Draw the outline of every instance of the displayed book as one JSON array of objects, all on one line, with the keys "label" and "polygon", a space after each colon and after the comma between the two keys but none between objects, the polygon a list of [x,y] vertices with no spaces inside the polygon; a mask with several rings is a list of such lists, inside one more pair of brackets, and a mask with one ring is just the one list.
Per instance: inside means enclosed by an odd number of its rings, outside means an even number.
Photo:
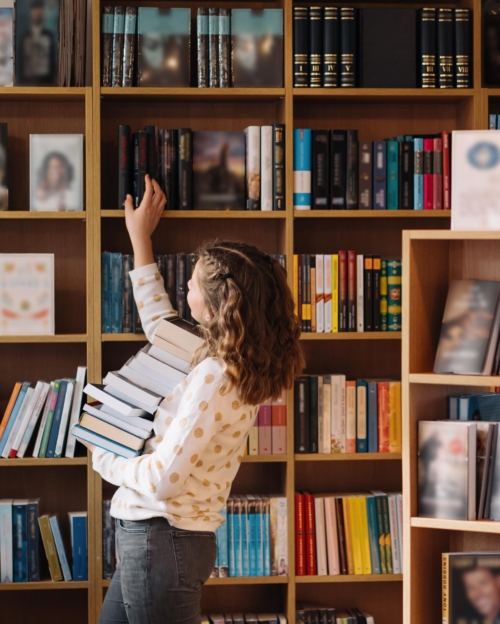
[{"label": "displayed book", "polygon": [[68,512],[69,519],[72,556],[72,574],[75,581],[88,581],[88,539],[87,512]]},{"label": "displayed book", "polygon": [[55,331],[55,322],[54,299],[55,295],[54,254],[27,254],[0,254],[0,335],[53,335]]},{"label": "displayed book", "polygon": [[0,86],[13,86],[14,74],[14,51],[13,47],[14,37],[14,0],[9,1],[11,2],[3,3],[0,9]]},{"label": "displayed book", "polygon": [[434,372],[441,374],[497,375],[500,355],[498,352],[498,339],[500,327],[500,312],[498,308],[500,288],[500,282],[475,280],[452,280],[449,285],[445,309],[443,315],[440,337],[435,359]]},{"label": "displayed book", "polygon": [[77,134],[31,134],[30,139],[30,210],[39,212],[48,211],[84,211],[83,200],[83,162],[84,158],[83,141],[83,135]]}]

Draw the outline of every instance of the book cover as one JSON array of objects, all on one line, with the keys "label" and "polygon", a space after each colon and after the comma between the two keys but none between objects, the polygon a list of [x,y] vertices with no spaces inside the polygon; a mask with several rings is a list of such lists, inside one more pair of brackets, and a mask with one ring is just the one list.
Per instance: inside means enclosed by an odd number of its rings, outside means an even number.
[{"label": "book cover", "polygon": [[260,126],[250,126],[244,129],[246,149],[246,210],[257,210],[261,209],[260,195],[261,187],[261,166],[260,157],[261,153],[260,134]]},{"label": "book cover", "polygon": [[307,576],[317,575],[316,533],[315,522],[314,496],[306,492],[304,495],[305,538],[306,570]]},{"label": "book cover", "polygon": [[368,451],[368,432],[367,428],[368,422],[368,383],[363,380],[356,380],[356,453],[364,453]]},{"label": "book cover", "polygon": [[433,208],[434,210],[443,208],[443,184],[442,143],[441,138],[434,138],[433,155]]},{"label": "book cover", "polygon": [[[295,453],[308,453],[310,448],[309,434],[310,430],[309,419],[309,378],[305,376],[295,378],[294,387],[294,403],[295,437]],[[260,439],[260,430],[259,432],[259,441]]]},{"label": "book cover", "polygon": [[209,34],[209,12],[208,8],[200,7],[197,10],[197,84],[199,88],[206,88],[209,86],[208,81],[209,52],[208,40]]},{"label": "book cover", "polygon": [[414,209],[414,146],[413,141],[405,141],[400,143],[400,151],[402,148],[402,156],[400,153],[399,180],[399,209]]},{"label": "book cover", "polygon": [[358,64],[357,43],[357,9],[353,7],[340,7],[340,87],[357,87],[357,68]]},{"label": "book cover", "polygon": [[47,450],[51,433],[53,421],[59,393],[61,382],[60,380],[55,380],[52,393],[48,399],[48,408],[47,415],[41,440],[40,441],[40,447],[38,457],[46,457]]},{"label": "book cover", "polygon": [[285,128],[284,124],[273,124],[273,147],[272,156],[273,178],[273,210],[285,210],[285,182],[286,178],[285,173]]},{"label": "book cover", "polygon": [[28,582],[28,546],[27,523],[27,514],[28,500],[17,499],[12,502],[12,522],[13,544],[13,582]]},{"label": "book cover", "polygon": [[111,252],[103,252],[101,255],[101,329],[102,333],[111,333]]},{"label": "book cover", "polygon": [[51,578],[54,582],[63,580],[63,576],[59,562],[56,547],[50,526],[48,515],[42,515],[38,520],[45,553],[48,561]]},{"label": "book cover", "polygon": [[61,380],[57,398],[57,402],[54,410],[54,414],[51,428],[45,455],[46,458],[55,457],[55,451],[65,405],[66,395],[69,391],[72,395],[73,387],[69,380]]},{"label": "book cover", "polygon": [[346,379],[345,375],[330,375],[331,391],[331,453],[346,453]]},{"label": "book cover", "polygon": [[178,173],[178,209],[184,210],[188,209],[192,209],[192,163],[192,131],[188,128],[180,128],[177,130],[178,160],[178,165],[177,169]]},{"label": "book cover", "polygon": [[387,209],[387,168],[386,145],[386,141],[373,141],[373,209]]},{"label": "book cover", "polygon": [[319,441],[319,416],[318,409],[319,411],[318,398],[318,376],[309,376],[309,398],[310,402],[309,407],[309,416],[310,434],[309,453],[318,453],[319,451],[318,447]]},{"label": "book cover", "polygon": [[471,10],[468,8],[454,8],[455,21],[455,88],[470,88],[472,85],[472,75],[471,24]]},{"label": "book cover", "polygon": [[389,381],[379,381],[377,393],[378,405],[378,452],[383,453],[389,452],[390,439],[389,435],[390,429],[390,409],[389,386]]},{"label": "book cover", "polygon": [[346,208],[346,194],[347,172],[347,130],[330,130],[330,185],[330,207],[333,209],[341,209]]},{"label": "book cover", "polygon": [[363,495],[362,496],[358,496],[356,501],[358,509],[360,528],[361,554],[362,556],[363,574],[372,574],[373,572],[372,568],[370,540],[368,523],[367,502],[367,497]]},{"label": "book cover", "polygon": [[424,147],[423,156],[423,203],[425,211],[434,209],[434,166],[433,162],[434,156],[434,143],[433,139],[424,139],[423,143]]},{"label": "book cover", "polygon": [[219,8],[219,15],[218,49],[219,63],[219,88],[226,88],[230,86],[231,72],[231,9]]},{"label": "book cover", "polygon": [[339,550],[339,557],[341,574],[345,575],[348,574],[347,553],[347,549],[345,533],[345,527],[343,507],[343,499],[340,497],[335,497],[335,507],[337,523],[337,530]]},{"label": "book cover", "polygon": [[424,200],[424,156],[423,152],[424,148],[424,140],[421,138],[414,138],[414,198],[413,205],[415,210],[423,210],[424,206],[423,204]]},{"label": "book cover", "polygon": [[379,532],[375,497],[372,495],[366,495],[366,502],[370,547],[370,551],[372,570],[372,574],[381,574],[380,555],[378,540],[379,538]]},{"label": "book cover", "polygon": [[72,555],[73,568],[72,570],[74,581],[88,581],[88,556],[87,533],[87,512],[70,512],[69,515],[71,539]]},{"label": "book cover", "polygon": [[367,418],[368,426],[368,452],[373,453],[378,452],[378,383],[373,380],[368,380],[368,408]]},{"label": "book cover", "polygon": [[356,421],[356,382],[352,380],[347,380],[345,386],[345,391],[346,413],[345,417],[346,423],[346,446],[345,453],[356,453],[356,427],[357,429]]},{"label": "book cover", "polygon": [[325,522],[324,498],[315,496],[313,500],[314,508],[315,532],[315,544],[317,560],[317,575],[322,576],[327,575],[328,571],[327,558],[326,531]]},{"label": "book cover", "polygon": [[322,68],[322,86],[327,88],[338,87],[339,81],[340,42],[339,7],[323,7],[323,45]]},{"label": "book cover", "polygon": [[373,208],[373,157],[372,159],[373,143],[370,141],[359,141],[359,177],[358,181],[359,205],[359,209],[367,210]]},{"label": "book cover", "polygon": [[273,126],[261,126],[261,163],[260,167],[261,175],[261,210],[265,211],[269,211],[273,210],[273,166],[272,162],[273,158]]},{"label": "book cover", "polygon": [[272,452],[272,406],[271,402],[266,402],[261,405],[257,416],[259,424],[259,455],[270,455]]},{"label": "book cover", "polygon": [[312,193],[312,207],[315,209],[324,209],[329,207],[329,190],[328,186],[330,166],[329,165],[329,134],[328,130],[312,130],[312,172],[313,176]]},{"label": "book cover", "polygon": [[437,85],[437,25],[436,23],[437,11],[435,7],[425,8],[419,10],[419,55],[420,77],[420,86],[423,88],[435,88]]},{"label": "book cover", "polygon": [[439,88],[454,88],[454,20],[453,9],[449,8],[439,7],[437,9],[437,56],[438,78],[438,84]]},{"label": "book cover", "polygon": [[346,209],[358,209],[358,179],[359,175],[358,142],[358,130],[347,130],[346,153]]},{"label": "book cover", "polygon": [[447,210],[451,210],[451,132],[442,132],[441,136],[442,138],[442,163],[443,185],[443,209]]},{"label": "book cover", "polygon": [[311,179],[312,177],[312,131],[309,129],[294,129],[293,169],[294,173],[294,184],[293,201],[295,210],[310,210],[312,201],[311,193],[312,189]]},{"label": "book cover", "polygon": [[0,502],[0,583],[13,583],[13,536],[12,511],[13,499],[1,499]]},{"label": "book cover", "polygon": [[305,519],[304,496],[303,494],[295,494],[295,533],[296,531],[295,540],[296,570],[296,576],[302,576],[306,575],[306,564],[305,541]]},{"label": "book cover", "polygon": [[387,277],[388,327],[388,331],[401,331],[402,299],[402,260],[387,260]]},{"label": "book cover", "polygon": [[209,8],[209,27],[208,32],[209,54],[209,82],[208,86],[212,88],[217,88],[219,85],[219,8]]},{"label": "book cover", "polygon": [[319,396],[318,400],[319,416],[319,429],[320,441],[319,452],[330,454],[332,451],[331,439],[332,419],[332,387],[330,374],[318,378],[318,388]]},{"label": "book cover", "polygon": [[248,500],[246,496],[242,495],[240,496],[241,508],[240,519],[241,541],[241,551],[242,555],[241,572],[241,576],[246,577],[250,576],[249,542],[249,531],[248,508]]},{"label": "book cover", "polygon": [[348,305],[348,273],[347,250],[339,250],[338,255],[338,293],[339,291],[338,300],[338,332],[344,332],[348,330],[348,319],[347,315]]},{"label": "book cover", "polygon": [[229,563],[228,540],[227,504],[220,511],[220,512],[224,519],[224,521],[217,531],[217,543],[218,559],[219,577],[229,577]]},{"label": "book cover", "polygon": [[272,405],[272,454],[286,454],[287,450],[287,402],[286,400],[287,394],[285,389],[277,400],[273,400]]},{"label": "book cover", "polygon": [[52,516],[49,518],[49,522],[57,552],[63,575],[65,581],[71,581],[72,577],[68,562],[68,561],[64,546],[57,516]]},{"label": "book cover", "polygon": [[357,331],[357,261],[356,252],[353,250],[348,250],[347,253],[347,331]]},{"label": "book cover", "polygon": [[325,523],[326,529],[327,556],[328,564],[328,575],[340,575],[340,564],[338,538],[337,523],[335,504],[335,499],[332,495],[324,498]]},{"label": "book cover", "polygon": [[125,11],[124,32],[123,52],[122,73],[122,81],[121,86],[126,87],[132,87],[134,84],[134,76],[137,34],[137,8],[133,7],[126,7]]},{"label": "book cover", "polygon": [[364,321],[364,331],[373,331],[373,256],[365,255],[364,258],[364,277],[363,281],[364,287],[363,297],[364,301],[364,313],[363,317]]},{"label": "book cover", "polygon": [[133,296],[133,289],[129,273],[133,268],[134,256],[130,254],[123,254],[122,257],[122,333],[133,333],[133,307],[135,303]]},{"label": "book cover", "polygon": [[118,87],[122,86],[123,74],[124,33],[125,27],[125,7],[121,6],[116,6],[114,9],[113,32],[112,47],[112,59],[111,82],[111,87]]},{"label": "book cover", "polygon": [[391,381],[389,384],[389,452],[400,453],[402,450],[402,433],[401,410],[401,382],[397,381]]},{"label": "book cover", "polygon": [[351,515],[351,510],[348,497],[344,495],[340,500],[342,501],[344,526],[345,544],[347,565],[348,575],[355,575],[355,566],[353,544],[352,522]]},{"label": "book cover", "polygon": [[398,171],[399,161],[398,156],[399,150],[397,141],[386,141],[387,149],[387,209],[392,210],[397,210],[399,207],[399,199],[398,180],[399,176]]},{"label": "book cover", "polygon": [[121,253],[110,253],[110,266],[111,270],[110,289],[111,333],[122,333],[122,292],[123,288],[122,277],[122,257]]},{"label": "book cover", "polygon": [[373,255],[373,269],[372,278],[373,298],[372,302],[373,306],[372,319],[373,331],[381,331],[381,263],[380,256],[376,255]]},{"label": "book cover", "polygon": [[309,41],[308,8],[293,6],[293,87],[309,87]]},{"label": "book cover", "polygon": [[323,31],[322,6],[311,6],[309,9],[309,87],[314,88],[320,88],[322,85],[322,63],[323,41]]},{"label": "book cover", "polygon": [[102,64],[101,85],[104,87],[111,87],[112,63],[113,28],[114,20],[114,6],[104,5],[101,21],[101,54]]},{"label": "book cover", "polygon": [[158,182],[159,180],[158,143],[158,128],[154,125],[145,125],[144,130],[147,135],[147,173],[150,177]]},{"label": "book cover", "polygon": [[325,323],[325,332],[338,332],[338,254],[333,255],[327,254],[323,256],[324,264],[324,279]]}]

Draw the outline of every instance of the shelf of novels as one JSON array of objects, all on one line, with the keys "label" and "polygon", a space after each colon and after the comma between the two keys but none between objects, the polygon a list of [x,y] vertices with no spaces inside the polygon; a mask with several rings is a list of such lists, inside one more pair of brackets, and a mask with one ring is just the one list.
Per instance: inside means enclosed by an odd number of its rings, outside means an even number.
[{"label": "shelf of novels", "polygon": [[401,453],[363,453],[345,453],[341,454],[331,453],[333,454],[322,453],[312,454],[314,453],[300,454],[295,454],[294,458],[296,462],[313,462],[334,461],[332,462],[344,461],[349,462],[354,461],[358,462],[375,461],[399,461],[403,458]]},{"label": "shelf of novels", "polygon": [[296,584],[324,584],[337,583],[341,584],[350,583],[395,583],[402,582],[403,578],[403,574],[382,574],[378,575],[345,575],[305,576],[297,576],[295,580]]}]

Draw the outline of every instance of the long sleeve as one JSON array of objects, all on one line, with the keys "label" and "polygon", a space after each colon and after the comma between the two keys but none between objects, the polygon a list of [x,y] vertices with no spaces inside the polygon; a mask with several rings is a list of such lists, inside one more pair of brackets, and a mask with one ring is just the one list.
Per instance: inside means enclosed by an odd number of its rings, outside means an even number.
[{"label": "long sleeve", "polygon": [[134,270],[129,273],[132,283],[134,296],[139,312],[144,331],[148,340],[151,341],[154,335],[155,330],[162,319],[176,314],[168,295],[165,289],[164,284],[156,264],[150,264]]}]

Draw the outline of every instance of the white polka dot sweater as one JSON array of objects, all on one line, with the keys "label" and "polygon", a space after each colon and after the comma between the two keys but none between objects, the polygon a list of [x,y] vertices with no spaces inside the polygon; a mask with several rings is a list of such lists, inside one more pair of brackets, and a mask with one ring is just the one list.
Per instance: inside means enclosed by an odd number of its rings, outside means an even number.
[{"label": "white polka dot sweater", "polygon": [[[215,531],[223,520],[220,511],[225,504],[242,459],[248,434],[254,422],[259,407],[241,404],[235,388],[227,390],[228,385],[221,362],[214,358],[207,358],[192,370],[186,378],[160,405],[155,415],[154,434],[146,443],[143,455],[136,458],[125,459],[97,448],[93,454],[93,466],[106,481],[120,486],[112,499],[111,516],[126,520],[139,520],[161,516],[167,518],[172,525],[182,529]],[[151,264],[135,270],[130,273],[143,327],[150,341],[160,320],[174,313],[155,264]]]}]

